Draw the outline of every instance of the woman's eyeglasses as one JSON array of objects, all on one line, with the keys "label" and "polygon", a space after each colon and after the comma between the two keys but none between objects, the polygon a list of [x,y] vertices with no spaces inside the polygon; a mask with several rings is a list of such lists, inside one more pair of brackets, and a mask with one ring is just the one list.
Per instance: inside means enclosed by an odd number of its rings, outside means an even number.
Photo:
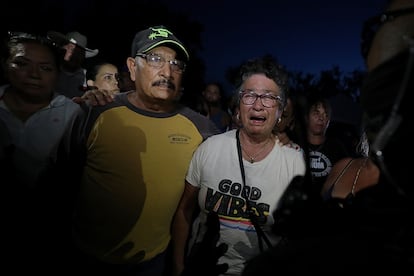
[{"label": "woman's eyeglasses", "polygon": [[261,102],[264,107],[271,108],[275,107],[277,104],[279,108],[280,107],[282,103],[282,99],[281,97],[268,92],[260,95],[251,90],[243,90],[239,92],[240,98],[243,104],[248,105],[253,105],[259,97],[260,98]]}]

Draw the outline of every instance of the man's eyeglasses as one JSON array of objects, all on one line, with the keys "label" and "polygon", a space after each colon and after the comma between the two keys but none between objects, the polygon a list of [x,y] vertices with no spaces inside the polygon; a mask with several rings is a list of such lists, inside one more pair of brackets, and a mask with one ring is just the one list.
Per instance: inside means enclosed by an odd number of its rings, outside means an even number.
[{"label": "man's eyeglasses", "polygon": [[175,60],[168,60],[168,61],[163,57],[159,55],[155,54],[149,54],[137,53],[136,56],[146,59],[147,63],[151,66],[158,69],[163,67],[166,61],[170,66],[170,67],[173,71],[178,73],[181,74],[185,71],[186,66],[185,62],[179,60],[173,59]]},{"label": "man's eyeglasses", "polygon": [[259,97],[263,106],[269,108],[274,108],[277,104],[279,108],[282,103],[282,98],[279,96],[274,95],[270,93],[266,93],[260,95],[251,90],[243,90],[239,92],[240,98],[243,104],[248,105],[253,105]]},{"label": "man's eyeglasses", "polygon": [[361,53],[364,59],[366,59],[372,43],[374,37],[379,28],[385,23],[391,21],[400,16],[414,12],[414,6],[409,8],[401,9],[390,11],[385,12],[379,15],[373,17],[365,21],[363,27],[361,35]]}]

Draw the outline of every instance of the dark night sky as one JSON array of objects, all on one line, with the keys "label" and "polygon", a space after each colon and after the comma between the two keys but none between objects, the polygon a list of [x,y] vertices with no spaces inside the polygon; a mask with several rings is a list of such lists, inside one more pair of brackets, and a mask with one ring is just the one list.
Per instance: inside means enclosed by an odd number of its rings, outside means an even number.
[{"label": "dark night sky", "polygon": [[163,0],[171,9],[186,13],[192,18],[201,22],[205,27],[205,31],[202,35],[204,49],[201,54],[205,61],[207,67],[206,80],[221,80],[227,67],[236,66],[245,59],[269,53],[277,57],[289,70],[317,74],[322,70],[328,70],[337,65],[344,72],[350,72],[357,69],[364,70],[364,64],[360,53],[359,42],[363,21],[381,11],[385,4],[386,0],[299,0],[277,1],[268,0],[238,1],[203,0],[196,1],[186,0],[171,1]]},{"label": "dark night sky", "polygon": [[[201,23],[204,29],[201,35],[202,50],[197,53],[204,60],[206,67],[205,81],[222,81],[227,89],[232,87],[225,80],[225,69],[237,66],[246,59],[266,54],[272,54],[291,71],[317,74],[322,70],[329,70],[337,66],[345,73],[355,70],[364,70],[364,65],[359,48],[360,35],[363,21],[381,11],[388,0],[290,0],[286,1],[258,0],[136,0],[65,0],[61,1],[51,0],[36,1],[32,0],[11,1],[6,0],[4,16],[6,24],[28,27],[42,23],[47,30],[67,31],[74,26],[80,31],[86,33],[90,39],[90,48],[99,48],[110,47],[106,54],[120,53],[124,56],[128,55],[131,41],[138,25],[148,21],[159,13],[159,9],[144,10],[144,2],[151,3],[161,2],[172,11],[187,15],[190,19]],[[91,10],[95,13],[87,19],[87,24],[75,25],[82,16],[88,16]],[[113,50],[114,40],[118,48]]]},{"label": "dark night sky", "polygon": [[[201,26],[202,32],[195,35],[196,39],[201,37],[201,45],[197,46],[196,55],[204,61],[205,69],[204,81],[219,81],[223,83],[227,96],[234,91],[232,85],[226,81],[225,74],[227,69],[237,67],[247,59],[271,53],[290,71],[309,73],[317,76],[322,71],[331,69],[336,65],[345,75],[355,70],[365,70],[359,47],[362,25],[365,20],[383,10],[388,0],[286,0],[282,1],[270,0],[102,0],[18,0],[4,0],[2,6],[3,23],[0,29],[29,31],[34,30],[45,32],[51,30],[66,32],[76,30],[87,35],[89,48],[99,48],[101,57],[111,62],[115,56],[117,66],[124,66],[126,58],[129,54],[131,41],[137,30],[167,21],[170,27],[179,29],[181,35],[190,36],[194,34],[193,24]],[[338,110],[337,114],[357,116],[347,120],[354,121],[358,120],[359,112],[349,112],[351,103],[344,104],[344,99],[339,99],[339,107],[347,106],[347,110]],[[173,16],[168,20],[172,13],[181,14],[186,18],[183,23]],[[194,89],[200,89],[192,87],[186,95],[194,99]],[[198,84],[202,81],[197,75],[189,77]]]}]

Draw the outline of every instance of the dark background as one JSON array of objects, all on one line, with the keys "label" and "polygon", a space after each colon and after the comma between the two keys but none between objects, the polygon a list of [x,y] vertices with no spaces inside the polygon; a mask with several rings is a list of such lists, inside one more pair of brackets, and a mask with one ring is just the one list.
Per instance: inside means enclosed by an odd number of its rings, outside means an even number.
[{"label": "dark background", "polygon": [[130,52],[131,42],[137,31],[152,25],[165,25],[170,29],[186,44],[190,51],[191,59],[184,80],[184,100],[191,104],[201,90],[204,83],[210,81],[222,81],[228,96],[233,92],[229,73],[246,59],[266,54],[273,55],[292,72],[317,75],[322,71],[335,69],[341,76],[364,70],[364,64],[359,49],[360,34],[364,20],[382,10],[387,0],[311,0],[270,1],[272,0],[237,1],[200,0],[196,1],[184,0],[72,0],[13,1],[2,1],[2,35],[8,30],[32,32],[44,34],[50,29],[64,33],[76,30],[88,36],[88,48],[100,50],[99,57],[114,63],[121,68]]}]

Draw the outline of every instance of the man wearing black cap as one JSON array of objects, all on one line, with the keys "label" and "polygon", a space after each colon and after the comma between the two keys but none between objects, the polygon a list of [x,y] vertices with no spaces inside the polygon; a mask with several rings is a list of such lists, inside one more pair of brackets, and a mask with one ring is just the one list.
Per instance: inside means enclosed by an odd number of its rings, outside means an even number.
[{"label": "man wearing black cap", "polygon": [[94,57],[99,53],[99,49],[91,49],[87,48],[87,44],[88,40],[86,36],[76,31],[70,32],[65,35],[54,31],[49,31],[47,34],[49,38],[61,47],[63,58],[61,64],[60,73],[56,88],[57,92],[71,99],[74,97],[79,97],[83,95],[87,87],[86,80],[86,70],[84,67],[85,59]]},{"label": "man wearing black cap", "polygon": [[193,153],[201,142],[218,131],[212,122],[205,117],[178,103],[176,99],[181,94],[181,84],[189,54],[182,42],[175,37],[173,33],[163,26],[156,26],[138,32],[133,40],[131,56],[126,61],[132,79],[135,83],[135,91],[118,94],[113,101],[103,106],[96,106],[91,108],[85,129],[86,156],[74,223],[74,235],[76,244],[82,252],[91,257],[88,268],[92,275],[162,275],[166,257],[166,250],[170,241],[170,225],[179,200],[184,188],[184,180],[186,171]]}]

